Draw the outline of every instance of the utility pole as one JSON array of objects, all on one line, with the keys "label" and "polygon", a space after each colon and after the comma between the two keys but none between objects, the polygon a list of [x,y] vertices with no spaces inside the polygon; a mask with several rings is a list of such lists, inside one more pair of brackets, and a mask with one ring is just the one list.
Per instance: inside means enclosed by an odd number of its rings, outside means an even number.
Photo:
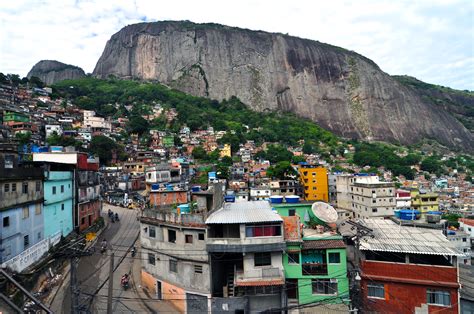
[{"label": "utility pole", "polygon": [[74,255],[70,259],[70,283],[71,305],[71,313],[74,314],[78,312],[78,299],[77,276],[77,271],[76,267],[77,259]]},{"label": "utility pole", "polygon": [[361,298],[361,287],[360,283],[361,279],[360,258],[360,239],[368,235],[373,237],[372,233],[373,230],[359,223],[349,220],[348,220],[341,224],[343,225],[347,223],[347,224],[352,225],[351,230],[356,230],[356,235],[352,237],[355,245],[355,252],[354,271],[352,272],[353,286],[352,292],[351,294],[352,304],[350,312],[358,313],[361,309],[362,305]]},{"label": "utility pole", "polygon": [[112,252],[110,258],[109,278],[108,294],[107,305],[107,314],[112,314],[112,307],[113,287],[113,282],[114,262],[114,252]]}]

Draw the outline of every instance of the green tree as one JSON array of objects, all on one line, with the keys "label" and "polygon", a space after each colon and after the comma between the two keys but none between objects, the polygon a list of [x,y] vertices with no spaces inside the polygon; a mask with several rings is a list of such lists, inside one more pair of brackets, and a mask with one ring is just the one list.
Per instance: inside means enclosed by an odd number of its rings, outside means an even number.
[{"label": "green tree", "polygon": [[99,135],[101,136],[93,136],[90,145],[90,152],[99,157],[102,164],[108,164],[112,159],[112,154],[114,151],[119,155],[123,154],[123,149],[112,139],[106,136]]},{"label": "green tree", "polygon": [[267,169],[267,173],[270,177],[275,178],[282,179],[282,180],[291,178],[295,176],[296,175],[296,171],[294,169],[288,161],[281,161],[271,166]]},{"label": "green tree", "polygon": [[31,132],[27,132],[25,133],[16,133],[15,137],[19,140],[20,145],[26,145],[30,143],[31,137]]},{"label": "green tree", "polygon": [[436,156],[431,156],[426,158],[422,161],[420,166],[421,170],[426,171],[432,173],[436,173],[440,171],[441,167],[442,167],[438,157]]},{"label": "green tree", "polygon": [[197,146],[193,148],[192,154],[193,158],[197,160],[202,160],[207,158],[207,153],[202,146]]},{"label": "green tree", "polygon": [[32,87],[43,88],[45,86],[41,79],[36,76],[32,76],[29,80],[29,82]]},{"label": "green tree", "polygon": [[132,116],[129,121],[127,126],[131,133],[137,133],[141,135],[149,130],[149,123],[147,120],[140,116]]}]

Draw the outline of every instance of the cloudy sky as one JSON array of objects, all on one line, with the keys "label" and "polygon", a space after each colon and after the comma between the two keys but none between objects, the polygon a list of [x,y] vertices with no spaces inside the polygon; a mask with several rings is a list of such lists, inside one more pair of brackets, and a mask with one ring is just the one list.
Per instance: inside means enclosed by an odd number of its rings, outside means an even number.
[{"label": "cloudy sky", "polygon": [[237,1],[209,0],[180,0],[164,1],[142,0],[57,0],[11,0],[2,2],[0,9],[0,73],[17,73],[24,77],[31,67],[40,59],[52,59],[82,67],[87,72],[92,72],[108,38],[124,26],[138,22],[164,20],[190,20],[196,22],[212,22],[251,29],[285,33],[292,35],[321,41],[356,51],[375,61],[382,69],[390,74],[409,74],[427,82],[463,89],[474,90],[474,0],[431,0],[423,1],[381,0],[327,1],[241,0]]}]

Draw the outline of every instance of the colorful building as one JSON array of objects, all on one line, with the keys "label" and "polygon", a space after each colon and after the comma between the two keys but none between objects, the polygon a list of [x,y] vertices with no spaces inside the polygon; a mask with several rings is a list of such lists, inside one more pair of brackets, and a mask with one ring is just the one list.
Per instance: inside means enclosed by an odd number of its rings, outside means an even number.
[{"label": "colorful building", "polygon": [[16,145],[12,144],[0,143],[0,265],[16,271],[20,271],[39,260],[49,247],[46,244],[46,249],[42,249],[41,242],[47,242],[48,238],[44,233],[43,200],[43,189],[42,185],[43,173],[40,168],[29,165],[18,165],[18,156]]},{"label": "colorful building", "polygon": [[286,252],[283,256],[283,263],[287,289],[288,307],[321,302],[332,304],[342,311],[347,311],[347,305],[341,300],[349,298],[349,287],[347,275],[346,248],[341,236],[327,226],[313,214],[310,203],[301,203],[293,204],[288,203],[284,204],[271,204],[284,219],[284,233],[286,244]]},{"label": "colorful building", "polygon": [[49,164],[45,172],[44,191],[44,213],[45,227],[44,233],[46,238],[59,232],[61,232],[62,236],[67,236],[73,229],[73,221],[74,197],[73,193],[74,189],[73,174],[72,170],[57,169],[55,164]]},{"label": "colorful building", "polygon": [[226,157],[231,157],[231,148],[230,144],[224,144],[224,145],[220,150],[220,156],[221,158]]},{"label": "colorful building", "polygon": [[416,210],[418,210],[423,213],[430,211],[439,211],[439,202],[438,197],[440,196],[436,193],[428,192],[421,190],[411,190],[411,207]]},{"label": "colorful building", "polygon": [[304,191],[304,199],[308,201],[321,201],[328,202],[329,198],[328,193],[328,176],[327,169],[323,167],[315,165],[301,164],[298,171],[299,173],[300,182],[303,187]]},{"label": "colorful building", "polygon": [[[441,230],[401,226],[391,220],[375,219],[363,219],[358,222],[362,229],[371,231],[360,243],[359,260],[354,263],[359,266],[360,283],[360,288],[354,291],[360,291],[361,303],[357,307],[362,306],[361,313],[459,313],[459,296],[458,257],[463,254],[457,250],[443,234]],[[358,235],[357,228],[350,224],[341,225],[339,229],[343,235],[352,238]]]},{"label": "colorful building", "polygon": [[10,111],[11,112],[5,112],[3,115],[3,124],[6,125],[10,125],[17,122],[22,122],[24,123],[29,122],[29,117],[26,115],[22,113],[18,112],[14,112]]}]

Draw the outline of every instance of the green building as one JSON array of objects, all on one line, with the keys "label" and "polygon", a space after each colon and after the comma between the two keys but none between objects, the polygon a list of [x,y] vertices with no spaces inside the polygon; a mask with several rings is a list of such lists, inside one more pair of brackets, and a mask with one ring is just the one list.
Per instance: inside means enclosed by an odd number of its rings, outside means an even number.
[{"label": "green building", "polygon": [[314,215],[311,208],[312,203],[284,203],[271,205],[281,215],[284,221],[285,237],[287,251],[283,256],[283,263],[286,282],[288,301],[289,306],[296,305],[324,303],[329,304],[340,305],[341,309],[347,309],[349,294],[349,286],[347,272],[346,247],[340,235],[336,231],[332,230]]},{"label": "green building", "polygon": [[3,116],[3,123],[14,122],[29,122],[29,117],[26,115],[22,113],[16,112],[5,112]]},{"label": "green building", "polygon": [[174,145],[174,136],[172,135],[166,135],[162,138],[163,144],[163,146],[166,147],[173,147]]}]

